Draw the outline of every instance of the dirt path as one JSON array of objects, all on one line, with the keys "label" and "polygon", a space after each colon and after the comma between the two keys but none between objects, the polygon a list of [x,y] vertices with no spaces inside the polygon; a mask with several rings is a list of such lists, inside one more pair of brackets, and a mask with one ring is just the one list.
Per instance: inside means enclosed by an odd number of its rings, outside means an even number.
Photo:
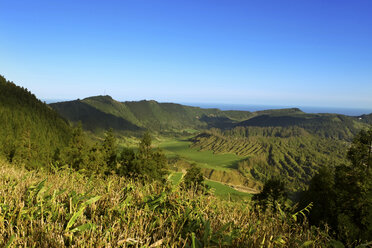
[{"label": "dirt path", "polygon": [[258,194],[260,191],[256,189],[240,185],[235,185],[229,184],[214,180],[209,179],[205,177],[205,179],[222,184],[223,184],[232,188],[238,191],[246,193],[254,194]]}]

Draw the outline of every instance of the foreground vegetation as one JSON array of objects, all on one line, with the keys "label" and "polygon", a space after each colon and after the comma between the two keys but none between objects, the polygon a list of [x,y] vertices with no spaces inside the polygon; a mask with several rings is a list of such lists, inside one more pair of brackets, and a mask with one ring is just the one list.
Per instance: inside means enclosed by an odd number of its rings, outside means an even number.
[{"label": "foreground vegetation", "polygon": [[53,247],[109,246],[114,247],[214,247],[226,246],[235,247],[324,247],[331,241],[326,232],[313,227],[309,228],[305,223],[296,222],[292,214],[254,211],[250,204],[245,204],[223,201],[208,194],[194,194],[193,190],[183,190],[179,187],[154,182],[150,184],[113,175],[105,177],[99,176],[88,177],[66,168],[54,172],[30,171],[1,162],[0,167],[0,237],[0,246]]}]

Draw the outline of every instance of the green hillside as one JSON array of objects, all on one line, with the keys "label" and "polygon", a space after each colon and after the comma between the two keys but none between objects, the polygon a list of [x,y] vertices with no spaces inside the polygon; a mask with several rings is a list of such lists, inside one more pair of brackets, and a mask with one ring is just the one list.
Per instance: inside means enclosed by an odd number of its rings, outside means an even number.
[{"label": "green hillside", "polygon": [[159,103],[155,101],[120,102],[116,101],[109,96],[97,96],[74,101],[55,103],[49,105],[67,119],[73,122],[82,121],[84,127],[89,130],[93,131],[101,129],[106,129],[110,127],[118,131],[125,131],[123,130],[136,131],[142,129],[149,129],[155,131],[182,132],[183,130],[188,129],[231,126],[232,124],[249,118],[252,114],[246,111],[223,111],[216,109],[205,109],[177,104],[171,103]]},{"label": "green hillside", "polygon": [[67,119],[73,122],[81,121],[85,129],[96,132],[112,128],[117,131],[132,131],[136,132],[142,130],[147,129],[158,132],[167,133],[182,133],[190,129],[204,130],[210,128],[231,129],[238,126],[269,127],[300,127],[312,134],[322,137],[346,140],[350,141],[358,131],[367,126],[371,119],[370,115],[364,115],[359,118],[337,114],[307,114],[296,108],[267,110],[254,112],[244,111],[222,111],[218,109],[206,109],[188,106],[172,103],[161,103],[151,100],[119,102],[113,99],[109,96],[97,96],[86,98],[82,100],[54,103],[49,105]]},{"label": "green hillside", "polygon": [[234,126],[246,126],[269,127],[292,127],[294,126],[302,128],[311,133],[322,137],[340,139],[351,140],[362,128],[367,127],[364,122],[353,117],[337,114],[306,114],[299,111],[295,111],[292,113],[284,113],[280,112],[268,114],[259,115],[239,123]]},{"label": "green hillside", "polygon": [[360,121],[363,122],[370,124],[372,124],[372,113],[367,115],[362,115],[356,118]]},{"label": "green hillside", "polygon": [[0,156],[4,157],[11,162],[15,161],[28,163],[29,165],[38,166],[41,164],[47,164],[51,159],[56,148],[62,146],[66,145],[70,136],[70,128],[66,120],[62,119],[58,113],[57,113],[47,105],[36,98],[32,93],[25,89],[16,85],[12,82],[7,81],[4,77],[0,76]]},{"label": "green hillside", "polygon": [[308,132],[300,128],[287,128],[239,127],[232,130],[223,131],[217,130],[202,133],[191,139],[193,143],[192,147],[205,151],[212,151],[216,154],[233,154],[246,158],[236,164],[236,169],[247,178],[254,178],[259,181],[263,182],[273,176],[277,176],[288,182],[291,186],[297,188],[305,185],[318,170],[320,168],[324,166],[330,166],[345,162],[345,155],[348,143],[344,141],[324,138],[309,134]]},{"label": "green hillside", "polygon": [[[118,117],[117,115],[106,112],[104,112],[99,109],[92,106],[84,101],[76,100],[77,101],[63,102],[59,104],[50,104],[56,111],[69,120],[73,122],[77,122],[81,121],[85,129],[92,131],[102,131],[111,128],[115,129],[117,131],[122,131],[126,130],[135,131],[142,129],[124,118]],[[115,108],[111,108],[112,110],[116,110]]]}]

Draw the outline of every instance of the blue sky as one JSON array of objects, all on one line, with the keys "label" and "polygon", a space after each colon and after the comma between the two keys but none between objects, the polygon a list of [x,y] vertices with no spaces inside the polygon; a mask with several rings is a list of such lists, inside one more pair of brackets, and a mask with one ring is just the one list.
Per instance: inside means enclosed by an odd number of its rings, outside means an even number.
[{"label": "blue sky", "polygon": [[24,86],[43,99],[73,99],[96,95],[108,94],[119,100],[155,99],[159,101],[310,106],[372,108],[372,1],[366,0],[347,1],[335,0],[322,1],[310,0],[277,1],[197,0],[180,1],[144,0],[101,1],[85,0],[44,1],[0,0],[0,74],[20,85]]}]

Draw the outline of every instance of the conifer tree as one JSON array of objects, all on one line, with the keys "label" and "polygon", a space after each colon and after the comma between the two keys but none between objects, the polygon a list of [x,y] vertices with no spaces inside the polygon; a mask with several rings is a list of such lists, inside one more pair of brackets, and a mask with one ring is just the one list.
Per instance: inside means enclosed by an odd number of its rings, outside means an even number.
[{"label": "conifer tree", "polygon": [[87,146],[82,127],[81,123],[78,123],[78,124],[73,130],[71,139],[69,143],[69,146],[65,149],[64,162],[69,165],[72,169],[78,170],[82,169],[86,167],[87,157]]},{"label": "conifer tree", "polygon": [[163,152],[159,149],[153,150],[151,146],[152,141],[151,136],[147,131],[143,136],[139,145],[138,153],[136,154],[136,158],[134,162],[133,171],[135,174],[142,175],[151,180],[159,180],[163,178],[167,173],[167,161],[165,156]]},{"label": "conifer tree", "polygon": [[117,163],[117,142],[112,129],[109,129],[105,134],[105,138],[102,145],[103,158],[107,166],[108,171],[110,172],[112,171],[116,171]]}]

